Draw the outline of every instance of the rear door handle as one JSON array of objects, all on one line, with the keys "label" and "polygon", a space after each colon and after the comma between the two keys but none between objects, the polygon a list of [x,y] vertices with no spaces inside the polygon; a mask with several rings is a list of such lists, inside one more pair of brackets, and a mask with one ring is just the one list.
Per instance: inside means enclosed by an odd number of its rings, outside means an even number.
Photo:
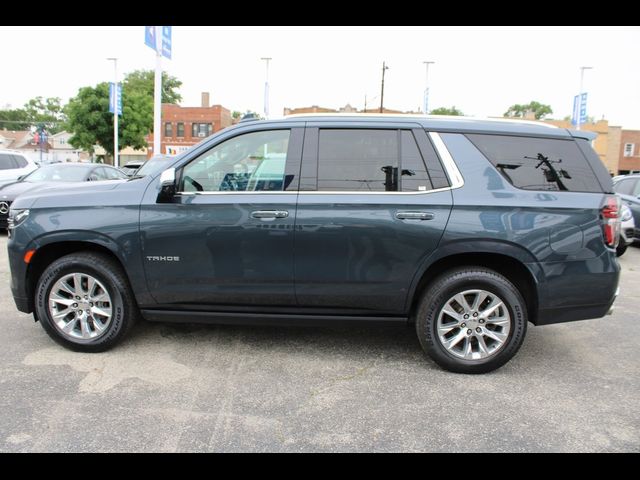
[{"label": "rear door handle", "polygon": [[251,217],[258,219],[268,219],[287,218],[289,214],[288,211],[276,210],[260,210],[251,212]]},{"label": "rear door handle", "polygon": [[396,218],[403,220],[407,219],[410,220],[432,220],[435,216],[434,214],[429,212],[409,211],[400,211],[396,213]]}]

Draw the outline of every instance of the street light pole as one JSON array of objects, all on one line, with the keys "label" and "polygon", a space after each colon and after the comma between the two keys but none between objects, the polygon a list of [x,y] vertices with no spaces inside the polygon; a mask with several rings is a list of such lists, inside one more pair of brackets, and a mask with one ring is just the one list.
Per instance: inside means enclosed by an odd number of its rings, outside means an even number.
[{"label": "street light pole", "polygon": [[[580,67],[581,72],[580,79],[579,102],[579,105],[582,106],[583,81],[584,79],[584,71],[588,69],[592,69],[594,67],[592,67],[584,66]],[[580,131],[581,119],[580,111],[579,109],[576,121],[576,129]]]},{"label": "street light pole", "polygon": [[382,73],[381,92],[381,96],[380,109],[379,113],[383,113],[383,109],[384,89],[384,82],[385,70],[389,68],[383,60]]},{"label": "street light pole", "polygon": [[423,62],[426,66],[425,88],[424,94],[423,105],[424,110],[423,110],[425,115],[428,114],[428,104],[429,90],[428,77],[429,69],[429,65],[436,63],[433,61],[423,61]]},{"label": "street light pole", "polygon": [[273,59],[270,57],[261,57],[261,61],[262,60],[266,62],[266,72],[264,92],[264,111],[265,119],[269,119],[269,62]]},{"label": "street light pole", "polygon": [[117,58],[110,57],[106,59],[114,62],[114,86],[113,95],[114,103],[113,107],[114,115],[113,121],[114,129],[114,165],[117,169],[119,165],[118,152],[119,152],[118,137],[118,88],[117,65]]}]

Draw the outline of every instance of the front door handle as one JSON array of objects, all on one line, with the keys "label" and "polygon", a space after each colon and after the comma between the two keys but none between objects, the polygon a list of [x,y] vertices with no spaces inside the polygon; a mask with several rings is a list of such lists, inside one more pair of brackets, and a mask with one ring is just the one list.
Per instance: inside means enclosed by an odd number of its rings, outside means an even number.
[{"label": "front door handle", "polygon": [[278,210],[260,210],[251,212],[251,217],[258,219],[268,219],[287,218],[289,214],[289,211]]},{"label": "front door handle", "polygon": [[403,220],[407,219],[410,220],[432,220],[435,216],[434,214],[429,212],[409,211],[400,211],[396,213],[396,218]]}]

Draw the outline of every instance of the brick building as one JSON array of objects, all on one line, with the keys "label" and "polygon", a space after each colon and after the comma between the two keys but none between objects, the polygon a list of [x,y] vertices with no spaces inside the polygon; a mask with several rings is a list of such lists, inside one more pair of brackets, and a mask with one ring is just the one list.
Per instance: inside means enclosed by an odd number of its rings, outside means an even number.
[{"label": "brick building", "polygon": [[[174,104],[162,104],[161,139],[161,154],[175,155],[198,143],[210,135],[232,124],[230,111],[220,105],[209,106],[209,92],[202,92],[201,107],[184,107]],[[153,156],[153,133],[148,136],[149,147],[147,157]]]},{"label": "brick building", "polygon": [[620,142],[618,174],[625,174],[633,172],[640,172],[640,130],[622,130]]},{"label": "brick building", "polygon": [[[288,115],[299,114],[328,113],[379,113],[379,108],[372,107],[365,110],[360,110],[348,104],[337,109],[322,107],[315,105],[308,107],[289,108],[285,106],[283,114],[286,116]],[[384,108],[382,113],[401,114],[422,114],[419,112],[409,111],[405,112],[398,110]]]}]

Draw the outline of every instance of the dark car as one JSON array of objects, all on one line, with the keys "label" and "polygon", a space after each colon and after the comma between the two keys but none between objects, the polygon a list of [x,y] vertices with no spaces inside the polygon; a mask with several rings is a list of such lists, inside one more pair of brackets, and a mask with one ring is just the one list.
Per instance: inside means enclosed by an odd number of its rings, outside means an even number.
[{"label": "dark car", "polygon": [[6,228],[9,208],[12,203],[18,195],[28,192],[35,192],[49,187],[62,185],[71,182],[80,182],[129,178],[117,169],[110,166],[90,163],[58,163],[43,166],[20,178],[15,182],[0,187],[0,228]]},{"label": "dark car", "polygon": [[634,241],[640,240],[640,174],[632,174],[616,178],[613,187],[614,191],[621,197],[623,202],[630,207],[634,219],[635,227],[633,234]]},{"label": "dark car", "polygon": [[135,173],[139,168],[145,164],[145,162],[143,161],[131,161],[133,162],[129,162],[125,165],[120,167],[120,170],[125,173],[129,177],[135,174]]},{"label": "dark car", "polygon": [[293,116],[280,120],[247,122],[221,131],[154,170],[152,161],[130,181],[75,186],[39,195],[22,195],[11,207],[9,248],[13,297],[20,312],[32,312],[55,342],[77,351],[104,351],[121,341],[139,316],[151,321],[314,325],[342,323],[413,324],[424,351],[441,366],[454,372],[479,373],[499,368],[516,353],[523,341],[528,323],[539,325],[601,317],[610,312],[617,293],[619,272],[615,251],[620,225],[620,199],[613,193],[611,178],[590,144],[594,134],[523,122],[426,117],[341,115],[337,116]]}]

